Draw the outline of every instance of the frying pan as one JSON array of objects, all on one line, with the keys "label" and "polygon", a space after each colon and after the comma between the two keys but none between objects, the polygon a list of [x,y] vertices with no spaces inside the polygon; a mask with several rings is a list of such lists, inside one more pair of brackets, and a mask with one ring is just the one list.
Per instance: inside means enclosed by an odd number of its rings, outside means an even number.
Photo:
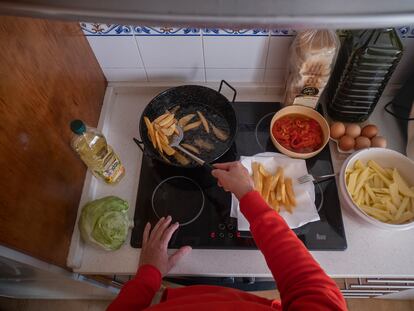
[{"label": "frying pan", "polygon": [[166,158],[161,156],[158,151],[154,148],[149,138],[146,126],[143,118],[146,116],[152,121],[159,116],[178,105],[180,107],[176,115],[179,118],[186,114],[201,111],[211,123],[218,128],[225,131],[228,135],[228,139],[224,142],[218,140],[213,133],[208,134],[203,131],[201,126],[198,131],[189,131],[185,133],[184,138],[190,140],[198,138],[208,141],[215,147],[210,151],[202,150],[199,156],[207,163],[213,162],[226,153],[233,144],[237,130],[237,121],[235,112],[228,99],[220,93],[224,83],[234,91],[233,102],[236,96],[236,90],[225,81],[221,80],[219,92],[207,87],[195,85],[187,85],[171,88],[164,91],[151,100],[144,110],[140,118],[139,129],[141,141],[133,138],[145,155],[169,165],[186,168],[192,168],[199,167],[199,164],[193,161],[189,164],[184,166],[170,157]]}]

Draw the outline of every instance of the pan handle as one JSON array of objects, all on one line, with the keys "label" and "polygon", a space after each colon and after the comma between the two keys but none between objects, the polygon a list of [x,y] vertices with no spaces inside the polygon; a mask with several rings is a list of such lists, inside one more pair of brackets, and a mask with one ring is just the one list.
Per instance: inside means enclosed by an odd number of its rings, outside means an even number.
[{"label": "pan handle", "polygon": [[212,170],[214,170],[214,167],[210,164],[206,162],[203,163],[205,164],[201,165],[206,169],[209,174],[211,174]]},{"label": "pan handle", "polygon": [[133,140],[141,150],[144,154],[145,153],[144,150],[144,146],[143,142],[134,137]]},{"label": "pan handle", "polygon": [[227,88],[228,87],[234,92],[232,102],[236,102],[235,101],[237,94],[237,92],[235,88],[230,85],[227,81],[223,80],[221,80],[218,92],[221,93],[222,88],[223,84],[226,84]]}]

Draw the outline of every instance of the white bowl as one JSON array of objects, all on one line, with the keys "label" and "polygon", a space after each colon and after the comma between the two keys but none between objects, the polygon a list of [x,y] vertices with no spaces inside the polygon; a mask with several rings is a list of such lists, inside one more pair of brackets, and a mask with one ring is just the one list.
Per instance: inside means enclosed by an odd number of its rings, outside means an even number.
[{"label": "white bowl", "polygon": [[366,164],[369,160],[373,160],[383,167],[396,168],[409,185],[414,185],[414,162],[405,156],[393,150],[382,148],[368,148],[356,152],[349,156],[342,166],[339,178],[339,191],[344,203],[352,209],[356,214],[369,223],[383,229],[398,230],[404,230],[414,228],[414,221],[403,224],[391,224],[380,221],[370,216],[360,209],[353,201],[351,196],[348,191],[346,186],[345,175],[346,170],[354,165],[355,161],[359,160]]}]

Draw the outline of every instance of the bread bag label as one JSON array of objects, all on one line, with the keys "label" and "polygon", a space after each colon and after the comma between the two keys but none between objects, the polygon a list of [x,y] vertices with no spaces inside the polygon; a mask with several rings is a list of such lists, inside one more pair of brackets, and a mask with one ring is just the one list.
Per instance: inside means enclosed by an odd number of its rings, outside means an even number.
[{"label": "bread bag label", "polygon": [[296,96],[293,102],[293,105],[297,105],[306,106],[315,109],[318,102],[319,96],[318,97],[319,92],[319,88],[313,87],[308,86],[303,88],[299,95]]}]

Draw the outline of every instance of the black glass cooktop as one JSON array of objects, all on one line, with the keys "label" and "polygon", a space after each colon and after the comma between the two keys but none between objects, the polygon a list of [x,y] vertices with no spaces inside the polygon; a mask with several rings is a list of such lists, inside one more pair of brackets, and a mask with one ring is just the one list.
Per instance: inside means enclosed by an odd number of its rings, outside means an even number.
[{"label": "black glass cooktop", "polygon": [[[144,156],[142,160],[140,179],[131,240],[131,246],[141,248],[142,235],[145,224],[149,221],[153,226],[161,216],[172,215],[173,221],[177,221],[181,224],[169,243],[169,248],[178,248],[184,245],[190,245],[194,248],[215,249],[252,249],[257,248],[249,232],[237,231],[237,219],[230,217],[231,201],[231,195],[218,187],[214,178],[202,168],[190,169],[178,168],[169,166]],[[347,246],[335,179],[330,179],[315,185],[316,199],[315,205],[319,208],[320,221],[309,223],[294,230],[309,250],[344,250]],[[236,102],[232,104],[236,112],[238,123],[238,130],[235,142],[231,149],[216,162],[234,161],[242,156],[254,155],[266,151],[277,152],[269,137],[269,128],[272,115],[281,108],[279,103],[244,102]],[[313,158],[306,160],[309,172],[315,175],[325,175],[333,172],[329,150],[327,145],[322,152]]]}]

